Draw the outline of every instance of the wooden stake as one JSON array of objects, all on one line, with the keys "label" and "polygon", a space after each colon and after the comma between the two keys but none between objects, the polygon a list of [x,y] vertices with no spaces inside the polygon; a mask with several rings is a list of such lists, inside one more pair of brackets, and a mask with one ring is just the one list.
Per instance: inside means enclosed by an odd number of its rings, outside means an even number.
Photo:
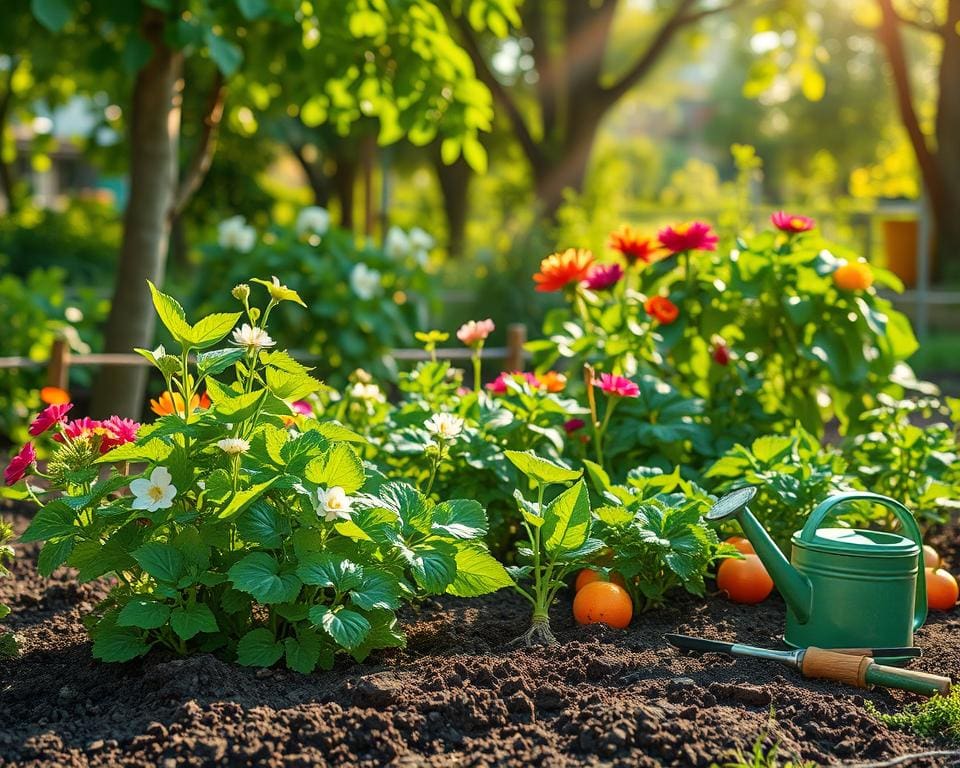
[{"label": "wooden stake", "polygon": [[65,339],[57,337],[53,342],[47,372],[47,385],[68,391],[70,360],[70,349]]},{"label": "wooden stake", "polygon": [[522,371],[525,365],[524,346],[527,340],[526,326],[521,323],[512,323],[508,326],[507,333],[507,354],[505,362],[505,371]]}]

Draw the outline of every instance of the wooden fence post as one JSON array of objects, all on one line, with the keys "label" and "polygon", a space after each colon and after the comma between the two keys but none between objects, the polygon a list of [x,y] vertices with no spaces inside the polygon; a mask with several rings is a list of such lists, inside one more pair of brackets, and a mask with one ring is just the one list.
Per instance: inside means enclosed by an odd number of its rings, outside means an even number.
[{"label": "wooden fence post", "polygon": [[69,381],[70,355],[69,345],[65,339],[58,337],[53,342],[47,370],[47,385],[68,391]]},{"label": "wooden fence post", "polygon": [[524,346],[527,340],[526,326],[521,323],[512,323],[508,326],[507,333],[507,354],[505,364],[505,371],[522,371],[525,365]]}]

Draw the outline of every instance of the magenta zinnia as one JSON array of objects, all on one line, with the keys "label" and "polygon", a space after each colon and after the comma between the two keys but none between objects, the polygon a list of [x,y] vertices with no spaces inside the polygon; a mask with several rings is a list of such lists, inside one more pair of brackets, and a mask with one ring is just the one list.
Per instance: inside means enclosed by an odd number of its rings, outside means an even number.
[{"label": "magenta zinnia", "polygon": [[32,443],[27,442],[21,449],[11,460],[4,471],[4,480],[7,485],[12,485],[16,483],[26,475],[28,471],[36,462],[36,452]]},{"label": "magenta zinnia", "polygon": [[712,230],[709,224],[699,221],[665,227],[658,234],[658,239],[663,246],[673,254],[693,250],[715,251],[719,238]]},{"label": "magenta zinnia", "polygon": [[805,216],[790,214],[783,211],[777,211],[771,215],[771,221],[774,226],[781,231],[791,234],[795,234],[805,232],[814,228],[815,224],[814,219]]},{"label": "magenta zinnia", "polygon": [[603,392],[609,395],[617,397],[638,397],[640,393],[638,385],[625,377],[608,373],[603,373],[596,382],[596,386],[599,386]]},{"label": "magenta zinnia", "polygon": [[516,371],[512,372],[503,372],[499,374],[495,380],[487,384],[486,389],[494,394],[506,394],[508,382],[513,381],[520,383],[525,383],[534,389],[539,388],[540,382],[536,375],[530,372],[525,372]]},{"label": "magenta zinnia", "polygon": [[62,423],[65,419],[66,414],[73,408],[72,402],[64,404],[51,404],[37,415],[30,425],[28,430],[30,435],[35,436],[42,434],[55,425]]},{"label": "magenta zinnia", "polygon": [[601,291],[610,289],[618,283],[623,276],[624,272],[620,264],[616,263],[610,264],[596,264],[592,266],[583,283],[586,287],[594,291]]}]

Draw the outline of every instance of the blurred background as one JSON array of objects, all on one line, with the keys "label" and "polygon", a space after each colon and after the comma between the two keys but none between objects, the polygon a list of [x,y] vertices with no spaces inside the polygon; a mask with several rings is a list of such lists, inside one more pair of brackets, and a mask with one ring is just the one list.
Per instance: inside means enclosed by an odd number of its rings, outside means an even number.
[{"label": "blurred background", "polygon": [[533,293],[530,277],[543,255],[570,246],[605,252],[607,234],[625,222],[652,233],[664,223],[697,217],[711,221],[730,247],[780,209],[815,217],[823,232],[899,275],[907,288],[895,301],[912,317],[922,344],[913,364],[920,375],[951,383],[960,364],[960,0],[521,0],[129,0],[4,0],[0,21],[0,356],[0,432],[13,437],[36,406],[44,383],[67,388],[93,411],[138,415],[163,386],[135,366],[49,365],[51,357],[131,350],[157,343],[146,279],[181,299],[188,315],[231,306],[230,287],[247,277],[277,275],[310,305],[279,316],[271,331],[281,345],[316,355],[319,373],[336,386],[357,366],[387,379],[397,372],[395,349],[414,346],[415,330],[450,329],[469,317],[492,317],[501,344],[509,324],[524,324],[534,338],[550,299]]}]

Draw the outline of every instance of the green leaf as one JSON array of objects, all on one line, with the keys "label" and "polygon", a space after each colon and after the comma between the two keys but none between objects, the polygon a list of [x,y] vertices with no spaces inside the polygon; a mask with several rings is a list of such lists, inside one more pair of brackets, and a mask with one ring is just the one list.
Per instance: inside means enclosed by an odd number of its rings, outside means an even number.
[{"label": "green leaf", "polygon": [[148,542],[134,551],[132,556],[143,570],[160,582],[175,583],[179,580],[183,573],[184,564],[182,555],[174,546],[160,542]]},{"label": "green leaf", "polygon": [[319,432],[323,437],[332,442],[342,442],[367,443],[367,439],[359,434],[336,422],[322,422],[315,427],[315,431]]},{"label": "green leaf", "polygon": [[257,628],[246,633],[239,641],[237,647],[237,663],[245,666],[264,667],[269,667],[276,663],[284,654],[284,646],[274,638],[273,633],[267,628]]},{"label": "green leaf", "polygon": [[303,583],[311,586],[332,587],[342,592],[359,587],[362,582],[360,569],[353,563],[340,557],[327,553],[320,552],[307,555],[302,559],[297,571],[297,575]]},{"label": "green leaf", "polygon": [[48,577],[67,560],[75,545],[75,538],[69,537],[56,541],[48,541],[40,552],[37,565],[40,576]]},{"label": "green leaf", "polygon": [[320,659],[324,646],[324,641],[316,631],[309,629],[305,629],[300,631],[296,638],[290,637],[286,638],[284,643],[287,667],[302,674],[309,674],[314,671]]},{"label": "green leaf", "polygon": [[406,554],[409,565],[415,579],[420,586],[430,594],[442,594],[453,581],[456,576],[457,567],[454,555],[456,551],[450,545],[442,546],[444,542],[437,542],[433,545],[425,545],[414,548]]},{"label": "green leaf", "polygon": [[369,621],[361,614],[351,610],[343,608],[332,610],[328,606],[317,605],[310,608],[309,619],[314,625],[320,626],[340,645],[348,649],[355,648],[361,644],[371,629]]},{"label": "green leaf", "polygon": [[231,497],[229,503],[219,512],[218,517],[220,520],[228,519],[242,512],[254,502],[279,479],[277,475],[262,483],[257,484],[248,489],[243,490],[238,492]]},{"label": "green leaf", "polygon": [[453,499],[437,504],[433,511],[433,519],[431,527],[434,533],[459,539],[474,539],[484,537],[487,532],[487,520],[485,512],[481,504],[475,500],[459,499]]},{"label": "green leaf", "polygon": [[250,418],[259,408],[263,399],[266,395],[266,390],[260,389],[252,392],[225,398],[217,402],[214,409],[215,413],[231,423],[235,423]]},{"label": "green leaf", "polygon": [[72,15],[71,5],[65,0],[31,0],[30,7],[35,18],[45,27],[52,32],[60,32],[70,20]]},{"label": "green leaf", "polygon": [[19,540],[24,543],[46,540],[63,537],[73,537],[79,530],[76,524],[75,511],[61,500],[55,500],[41,509],[34,517],[30,525]]},{"label": "green leaf", "polygon": [[158,438],[152,438],[143,443],[129,443],[119,446],[98,458],[97,463],[144,462],[151,463],[159,463],[164,461],[172,451],[172,446]]},{"label": "green leaf", "polygon": [[215,617],[209,607],[203,603],[195,603],[194,605],[182,606],[174,608],[170,616],[170,624],[176,634],[184,640],[189,640],[200,633],[213,633],[219,630]]},{"label": "green leaf", "polygon": [[268,10],[269,6],[267,0],[237,0],[237,6],[244,18],[248,20],[253,20],[261,16]]},{"label": "green leaf", "polygon": [[173,337],[183,346],[189,346],[189,342],[192,332],[192,328],[185,318],[185,313],[182,306],[173,298],[159,291],[153,283],[148,280],[154,306],[161,321]]},{"label": "green leaf", "polygon": [[111,624],[109,627],[97,628],[92,650],[94,658],[107,662],[125,662],[149,652],[151,645],[145,642],[138,632],[131,628],[121,628]]},{"label": "green leaf", "polygon": [[207,348],[221,341],[233,328],[241,317],[240,313],[215,313],[203,318],[191,327],[190,338],[193,346],[199,349]]},{"label": "green leaf", "polygon": [[513,585],[513,581],[502,564],[483,548],[475,546],[462,546],[456,553],[456,577],[446,590],[450,594],[461,597],[473,597],[483,595]]},{"label": "green leaf", "polygon": [[562,493],[545,507],[543,516],[545,521],[542,531],[545,549],[549,554],[557,554],[580,547],[588,537],[591,519],[588,494],[585,482],[581,481]]},{"label": "green leaf", "polygon": [[117,625],[124,627],[137,627],[143,629],[154,629],[163,626],[170,617],[171,610],[170,606],[155,600],[140,598],[134,598],[124,606],[117,619]]},{"label": "green leaf", "polygon": [[538,456],[531,451],[521,452],[513,450],[507,450],[503,453],[520,471],[533,481],[547,485],[570,482],[578,479],[582,475],[582,470],[573,470]]},{"label": "green leaf", "polygon": [[238,517],[236,523],[238,532],[245,541],[255,543],[266,549],[276,549],[282,546],[284,539],[290,535],[291,531],[290,523],[279,515],[271,505],[263,501],[258,501],[253,503],[242,513]]},{"label": "green leaf", "polygon": [[353,494],[362,487],[365,479],[362,461],[349,445],[341,443],[336,445],[324,456],[313,460],[306,466],[306,478],[314,483],[328,487],[341,486],[346,494]]},{"label": "green leaf", "polygon": [[224,76],[229,77],[235,74],[243,60],[242,50],[236,45],[215,34],[211,28],[204,30],[204,39],[209,49],[210,56]]},{"label": "green leaf", "polygon": [[230,348],[201,353],[197,356],[197,370],[200,377],[219,374],[241,359],[242,359],[245,353],[243,349],[237,348]]},{"label": "green leaf", "polygon": [[365,610],[381,609],[396,610],[400,606],[399,589],[396,580],[382,573],[372,572],[364,572],[359,585],[350,591],[350,601],[359,608]]},{"label": "green leaf", "polygon": [[280,563],[270,554],[263,552],[252,552],[229,568],[228,574],[235,588],[251,595],[259,602],[264,604],[292,602],[300,592],[301,583],[295,574],[281,571]]}]

